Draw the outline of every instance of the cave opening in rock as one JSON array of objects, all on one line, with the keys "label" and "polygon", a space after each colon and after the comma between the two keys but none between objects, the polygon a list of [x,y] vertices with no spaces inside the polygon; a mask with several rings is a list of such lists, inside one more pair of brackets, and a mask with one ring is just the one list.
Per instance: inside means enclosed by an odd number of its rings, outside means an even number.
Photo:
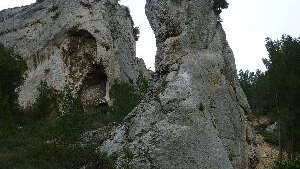
[{"label": "cave opening in rock", "polygon": [[83,39],[88,40],[96,41],[95,37],[91,36],[93,35],[88,32],[88,31],[80,29],[79,31],[76,27],[76,26],[72,28],[70,29],[72,30],[69,30],[68,34],[70,37],[79,38]]},{"label": "cave opening in rock", "polygon": [[97,54],[97,45],[95,37],[92,36],[88,31],[84,30],[77,30],[76,28],[72,28],[72,29],[68,31],[68,35],[67,39],[63,42],[62,46],[64,46],[67,48],[63,48],[63,58],[65,63],[69,69],[70,70],[70,74],[75,82],[77,82],[81,78],[79,74],[83,72],[83,71],[89,67],[86,66],[91,65],[93,58],[95,58]]},{"label": "cave opening in rock", "polygon": [[97,107],[108,104],[107,103],[108,92],[107,89],[107,75],[106,75],[104,66],[101,64],[93,64],[95,65],[91,65],[91,68],[89,73],[87,74],[82,87],[81,94],[81,99],[85,106],[92,107]]},{"label": "cave opening in rock", "polygon": [[106,105],[108,100],[107,81],[107,76],[105,72],[105,68],[102,63],[95,63],[94,60],[97,56],[97,45],[95,37],[92,36],[92,34],[85,30],[80,30],[73,26],[68,32],[68,39],[65,41],[67,49],[63,48],[64,57],[64,61],[66,65],[69,70],[69,86],[71,90],[80,98],[82,102],[85,107],[98,107],[104,104]]}]

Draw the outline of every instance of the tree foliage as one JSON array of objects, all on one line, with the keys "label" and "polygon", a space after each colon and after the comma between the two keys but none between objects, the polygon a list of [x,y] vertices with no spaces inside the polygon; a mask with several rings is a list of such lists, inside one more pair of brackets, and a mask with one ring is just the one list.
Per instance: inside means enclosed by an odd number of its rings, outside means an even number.
[{"label": "tree foliage", "polygon": [[46,82],[41,82],[39,89],[40,94],[36,102],[32,107],[21,114],[16,114],[13,116],[22,116],[21,121],[18,125],[13,123],[10,128],[0,127],[0,145],[0,166],[6,168],[12,168],[21,169],[26,168],[39,169],[41,168],[46,169],[59,168],[64,169],[81,168],[84,166],[89,169],[103,168],[114,169],[114,158],[96,152],[97,145],[92,144],[83,146],[80,142],[84,133],[94,129],[93,123],[104,123],[103,119],[95,118],[95,115],[103,118],[102,113],[110,113],[110,118],[106,121],[104,125],[113,122],[120,122],[131,110],[139,101],[139,97],[132,86],[128,84],[122,84],[114,85],[113,93],[118,97],[123,98],[122,102],[118,99],[115,100],[116,104],[103,112],[97,112],[97,114],[91,114],[84,111],[84,107],[78,98],[74,98],[68,91],[64,92],[58,91],[48,86]]},{"label": "tree foliage", "polygon": [[138,41],[140,36],[140,32],[139,27],[134,27],[133,30],[133,34],[135,41]]},{"label": "tree foliage", "polygon": [[143,92],[147,90],[145,87],[145,83],[144,85],[142,80],[141,78],[139,84],[138,82],[138,87],[142,87],[139,89],[134,89],[136,88],[132,85],[128,83],[123,82],[115,83],[112,87],[110,91],[110,95],[113,101],[113,106],[109,108],[108,112],[112,118],[110,121],[120,122],[124,118],[131,112],[134,107],[138,105],[142,98],[144,94]]},{"label": "tree foliage", "polygon": [[16,54],[10,49],[5,48],[4,46],[0,44],[0,111],[1,109],[0,116],[0,126],[7,125],[5,124],[10,124],[16,120],[12,117],[18,112],[19,112],[19,107],[17,103],[17,95],[15,91],[17,87],[21,85],[22,84],[24,79],[23,76],[27,68],[25,63],[20,56]]},{"label": "tree foliage", "polygon": [[266,114],[273,119],[279,122],[280,126],[279,134],[280,148],[288,153],[291,157],[300,152],[300,107],[300,42],[300,38],[292,38],[291,36],[283,35],[281,39],[274,41],[268,37],[266,40],[266,47],[269,54],[268,58],[262,59],[267,69],[266,72],[257,71],[256,73],[247,71],[240,71],[239,76],[240,83],[246,94],[253,111],[257,114]]},{"label": "tree foliage", "polygon": [[225,0],[214,0],[214,5],[213,6],[214,12],[218,15],[220,15],[223,9],[224,9],[228,8],[228,4],[229,5],[227,1]]},{"label": "tree foliage", "polygon": [[282,161],[278,161],[275,165],[274,169],[300,169],[300,156],[295,157],[294,159],[290,160]]},{"label": "tree foliage", "polygon": [[110,91],[111,97],[114,102],[114,106],[105,106],[98,112],[86,112],[79,98],[74,98],[67,89],[63,91],[59,91],[47,85],[46,81],[41,83],[39,87],[39,95],[36,101],[31,107],[26,110],[18,108],[16,88],[23,83],[23,75],[26,70],[26,64],[19,56],[13,53],[13,51],[0,46],[0,130],[0,168],[29,169],[50,169],[54,168],[65,169],[81,168],[94,169],[99,168],[114,169],[115,158],[96,152],[95,144],[87,145],[83,145],[81,141],[84,133],[107,124],[115,122],[121,122],[126,115],[139,103],[145,91],[147,91],[148,83],[144,78],[139,78],[137,84],[137,88],[130,84],[126,83],[116,83]]}]

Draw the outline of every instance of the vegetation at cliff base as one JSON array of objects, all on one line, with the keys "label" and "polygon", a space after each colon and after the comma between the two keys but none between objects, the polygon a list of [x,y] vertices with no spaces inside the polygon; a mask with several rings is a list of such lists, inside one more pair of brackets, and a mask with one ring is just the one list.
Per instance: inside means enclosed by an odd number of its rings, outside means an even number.
[{"label": "vegetation at cliff base", "polygon": [[300,169],[300,156],[299,156],[295,157],[295,158],[291,160],[279,161],[276,163],[274,168],[272,169]]},{"label": "vegetation at cliff base", "polygon": [[[57,91],[50,87],[44,82],[42,82],[39,89],[40,93],[38,100],[30,109],[21,114],[21,121],[17,121],[19,125],[10,124],[11,128],[0,128],[1,145],[0,154],[0,166],[8,169],[12,168],[19,169],[23,169],[27,168],[34,169],[51,169],[55,168],[64,169],[78,169],[84,166],[87,169],[96,169],[101,168],[110,169],[114,169],[114,158],[101,153],[96,152],[97,145],[82,145],[81,140],[84,133],[95,128],[115,122],[120,122],[130,111],[138,102],[130,103],[135,97],[128,99],[124,98],[124,91],[118,87],[124,87],[124,84],[119,84],[113,87],[119,89],[113,92],[119,92],[118,96],[123,95],[123,104],[115,104],[119,107],[109,107],[103,112],[97,112],[97,114],[91,114],[85,112],[80,100],[72,97],[68,92],[64,93]],[[104,115],[109,115],[109,118],[103,119]],[[127,108],[127,114],[126,109],[122,112],[122,108]],[[128,86],[130,91],[134,89]]]},{"label": "vegetation at cliff base", "polygon": [[0,46],[0,89],[0,153],[0,168],[11,169],[51,169],[55,168],[62,169],[78,169],[83,167],[87,169],[97,169],[101,168],[110,169],[114,169],[114,157],[97,152],[95,144],[87,145],[81,143],[83,134],[88,131],[116,122],[121,122],[124,117],[139,103],[147,89],[147,81],[141,77],[137,83],[137,87],[127,83],[115,83],[110,90],[111,99],[113,100],[113,106],[104,106],[97,112],[92,113],[86,112],[79,98],[74,98],[67,89],[64,91],[58,91],[51,87],[45,82],[41,82],[39,88],[39,95],[36,101],[31,107],[24,110],[19,107],[17,103],[17,93],[16,88],[23,83],[23,75],[26,70],[26,63],[17,55],[13,51]]},{"label": "vegetation at cliff base", "polygon": [[113,122],[115,122],[119,123],[139,104],[143,97],[146,93],[148,89],[148,82],[143,76],[139,76],[135,86],[129,83],[123,82],[115,82],[115,84],[111,87],[110,92],[110,96],[113,103],[113,106],[106,106],[102,107],[95,113],[91,114],[92,118],[95,121],[90,123],[95,123],[100,123],[100,126],[107,125]]},{"label": "vegetation at cliff base", "polygon": [[0,127],[7,127],[16,121],[14,119],[20,110],[18,105],[17,102],[17,95],[15,91],[17,87],[21,85],[23,82],[23,75],[26,70],[27,69],[26,64],[19,55],[13,54],[15,53],[11,50],[6,48],[2,45],[0,43],[0,111],[1,109],[0,118]]},{"label": "vegetation at cliff base", "polygon": [[300,38],[295,38],[285,35],[284,34],[280,40],[273,40],[269,38],[266,39],[266,47],[269,54],[268,58],[262,59],[267,69],[265,72],[258,70],[256,72],[244,71],[240,71],[239,76],[239,81],[247,96],[248,100],[253,112],[255,116],[265,115],[278,124],[278,129],[270,137],[269,133],[261,133],[270,139],[279,145],[280,153],[280,158],[283,152],[287,153],[290,159],[293,159],[300,151],[300,104],[300,47]]}]

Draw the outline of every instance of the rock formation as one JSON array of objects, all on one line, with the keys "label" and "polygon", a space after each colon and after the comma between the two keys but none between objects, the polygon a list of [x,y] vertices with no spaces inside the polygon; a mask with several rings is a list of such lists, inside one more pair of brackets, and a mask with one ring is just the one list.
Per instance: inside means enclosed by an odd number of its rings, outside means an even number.
[{"label": "rock formation", "polygon": [[122,124],[112,131],[112,137],[103,142],[99,149],[110,154],[118,154],[118,166],[125,163],[136,168],[151,169],[242,169],[247,169],[247,146],[245,122],[245,114],[250,111],[246,98],[237,80],[234,56],[227,42],[226,37],[218,18],[213,9],[213,0],[147,0],[146,9],[146,14],[155,33],[158,49],[156,57],[156,75],[153,79],[152,87],[142,103],[129,114]]},{"label": "rock formation", "polygon": [[70,89],[74,96],[80,96],[83,102],[92,105],[97,105],[109,101],[109,88],[116,80],[129,81],[135,82],[140,73],[145,73],[146,69],[143,61],[135,57],[135,41],[133,33],[133,23],[127,7],[120,6],[116,0],[43,0],[28,6],[18,8],[8,9],[0,12],[0,43],[17,51],[27,62],[29,69],[24,85],[20,87],[19,102],[23,107],[26,107],[34,102],[38,94],[38,87],[41,81],[45,81],[51,86],[58,90],[62,90],[66,88]]},{"label": "rock formation", "polygon": [[[156,57],[156,72],[152,79],[151,86],[143,101],[124,119],[123,123],[95,131],[96,138],[100,151],[117,157],[116,164],[120,169],[124,164],[137,169],[247,169],[247,145],[245,121],[245,114],[250,112],[247,100],[238,82],[233,54],[227,42],[226,37],[218,16],[213,9],[214,0],[147,0],[146,8],[146,14],[155,33],[158,49]],[[118,5],[116,0],[52,0],[45,0],[30,6],[6,10],[0,13],[0,42],[7,46],[12,47],[24,56],[30,68],[25,83],[20,89],[20,103],[24,106],[28,105],[36,95],[36,88],[41,80],[45,80],[52,86],[58,89],[62,89],[67,86],[87,104],[99,104],[98,99],[107,96],[107,91],[111,83],[115,80],[135,81],[139,73],[145,71],[143,67],[135,57],[135,43],[133,33],[133,24],[127,8]]]}]

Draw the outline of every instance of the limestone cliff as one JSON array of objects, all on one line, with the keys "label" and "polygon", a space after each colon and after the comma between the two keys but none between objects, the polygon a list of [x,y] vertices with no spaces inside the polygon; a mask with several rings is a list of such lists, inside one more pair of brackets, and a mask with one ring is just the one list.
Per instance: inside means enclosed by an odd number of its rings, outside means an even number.
[{"label": "limestone cliff", "polygon": [[80,96],[83,102],[87,104],[97,105],[109,101],[109,88],[116,80],[131,81],[135,82],[140,73],[147,72],[143,61],[135,57],[135,41],[133,33],[133,23],[127,7],[120,6],[116,0],[43,0],[28,6],[18,8],[8,9],[0,12],[0,43],[17,51],[26,61],[29,68],[24,85],[20,87],[19,102],[23,107],[26,107],[34,102],[38,94],[37,89],[41,81],[45,81],[51,86],[59,90],[69,88],[75,96]]},{"label": "limestone cliff", "polygon": [[[234,58],[233,54],[227,42],[225,33],[213,8],[214,0],[147,0],[146,8],[146,14],[153,29],[157,40],[156,73],[152,79],[151,86],[143,101],[124,119],[123,123],[98,129],[90,135],[100,138],[90,138],[99,144],[98,150],[117,157],[116,166],[120,168],[125,165],[138,169],[248,169],[247,145],[245,121],[245,113],[250,112],[246,97],[238,83]],[[15,49],[24,56],[30,68],[25,83],[20,89],[20,102],[24,107],[34,100],[39,82],[45,80],[52,86],[58,89],[62,89],[67,86],[87,104],[99,104],[98,98],[103,99],[107,95],[107,91],[114,80],[120,80],[135,81],[138,75],[144,68],[135,57],[135,44],[133,32],[133,25],[128,9],[117,4],[117,0],[44,0],[39,3],[24,7],[6,10],[0,13],[0,42]]]},{"label": "limestone cliff", "polygon": [[226,37],[218,18],[213,9],[213,0],[147,0],[146,9],[146,14],[155,33],[158,49],[156,57],[156,75],[153,79],[152,87],[142,103],[138,106],[128,115],[123,124],[112,130],[111,137],[100,146],[100,150],[112,154],[117,154],[119,166],[125,163],[136,168],[151,169],[247,169],[247,162],[245,114],[250,111],[246,98],[237,80],[236,68],[233,54],[227,42]]}]

